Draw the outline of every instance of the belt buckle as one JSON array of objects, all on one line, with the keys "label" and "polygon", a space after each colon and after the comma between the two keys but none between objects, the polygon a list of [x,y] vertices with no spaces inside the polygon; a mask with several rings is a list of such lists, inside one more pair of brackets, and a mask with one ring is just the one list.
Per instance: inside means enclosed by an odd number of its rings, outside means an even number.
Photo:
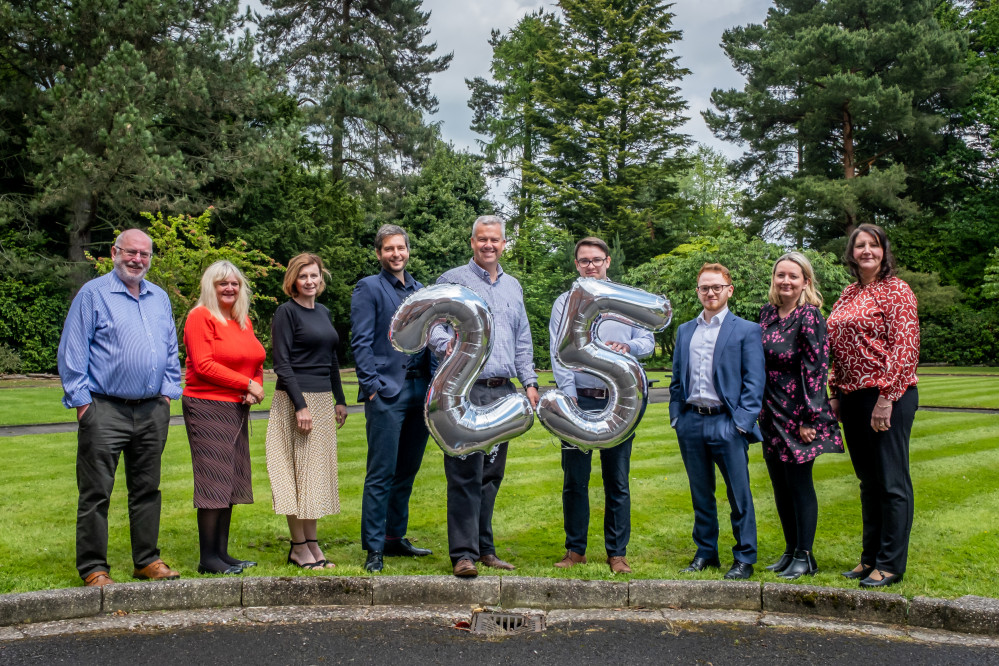
[{"label": "belt buckle", "polygon": [[596,399],[608,399],[608,393],[607,389],[594,389],[593,397]]},{"label": "belt buckle", "polygon": [[700,415],[710,415],[711,411],[711,408],[706,408],[700,405],[693,405],[696,412]]}]

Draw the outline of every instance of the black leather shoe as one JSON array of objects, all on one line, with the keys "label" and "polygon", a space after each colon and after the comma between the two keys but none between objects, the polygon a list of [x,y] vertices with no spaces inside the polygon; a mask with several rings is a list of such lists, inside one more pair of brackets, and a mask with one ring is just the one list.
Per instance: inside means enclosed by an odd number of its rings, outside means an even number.
[{"label": "black leather shoe", "polygon": [[235,575],[243,573],[243,567],[236,565],[230,566],[223,570],[214,570],[204,566],[199,563],[197,570],[199,574],[231,575]]},{"label": "black leather shoe", "polygon": [[794,557],[793,552],[791,551],[785,551],[777,561],[769,565],[764,569],[777,573],[784,571],[791,563]]},{"label": "black leather shoe", "polygon": [[720,562],[717,557],[711,558],[694,557],[689,566],[680,570],[680,573],[694,573],[699,572],[709,567],[720,568]]},{"label": "black leather shoe", "polygon": [[239,560],[235,566],[239,566],[244,569],[245,569],[257,566],[258,563],[254,561],[244,560]]},{"label": "black leather shoe", "polygon": [[862,569],[859,571],[852,570],[840,573],[843,577],[851,580],[864,579],[868,577],[870,573],[874,568],[873,566],[862,565]]},{"label": "black leather shoe", "polygon": [[383,570],[384,563],[383,560],[383,551],[369,551],[364,567],[365,570],[369,572],[379,572]]},{"label": "black leather shoe", "polygon": [[753,574],[754,570],[753,565],[745,562],[735,561],[729,571],[724,575],[724,579],[729,580],[742,580],[749,579]]},{"label": "black leather shoe", "polygon": [[859,582],[860,586],[866,588],[877,588],[890,586],[902,582],[903,578],[903,574],[891,574],[878,570],[882,577],[882,578],[878,580],[873,579],[869,576]]},{"label": "black leather shoe", "polygon": [[383,553],[385,557],[400,556],[412,556],[419,557],[431,555],[432,551],[429,549],[418,548],[412,545],[407,538],[396,539],[386,541]]},{"label": "black leather shoe", "polygon": [[814,576],[818,569],[817,564],[812,553],[808,551],[804,551],[796,550],[792,561],[782,572],[778,574],[781,578],[789,580],[794,580],[804,575]]}]

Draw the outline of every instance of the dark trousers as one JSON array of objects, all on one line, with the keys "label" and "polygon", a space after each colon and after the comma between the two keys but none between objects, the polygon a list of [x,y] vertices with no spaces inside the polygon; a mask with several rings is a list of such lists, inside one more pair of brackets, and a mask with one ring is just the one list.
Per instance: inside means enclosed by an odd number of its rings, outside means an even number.
[{"label": "dark trousers", "polygon": [[765,459],[774,492],[775,503],[782,527],[785,540],[785,550],[791,552],[798,550],[812,552],[817,524],[818,505],[812,475],[814,459],[802,464],[794,462],[782,462],[775,457]]},{"label": "dark trousers", "polygon": [[154,399],[135,405],[125,405],[95,396],[78,424],[77,482],[79,493],[76,539],[77,549],[77,568],[82,579],[94,571],[111,571],[107,559],[108,525],[108,510],[120,454],[124,454],[133,565],[142,568],[160,558],[160,553],[157,545],[161,505],[160,482],[161,457],[167,436],[169,423],[169,405],[165,399]]},{"label": "dark trousers", "polygon": [[895,574],[905,573],[909,539],[913,520],[914,506],[914,493],[909,471],[909,441],[911,429],[918,406],[918,393],[916,387],[910,387],[893,406],[889,431],[877,432],[870,427],[871,415],[880,393],[876,388],[858,390],[841,396],[840,415],[849,454],[859,481],[863,526],[861,563]]},{"label": "dark trousers", "polygon": [[405,536],[408,528],[409,502],[415,478],[421,466],[429,433],[424,422],[424,402],[429,380],[417,378],[405,381],[402,391],[392,398],[384,398],[380,395],[365,403],[366,431],[368,447],[366,471],[362,503],[361,528],[362,549],[369,551],[384,551],[386,539],[399,539]]},{"label": "dark trousers", "polygon": [[[477,561],[484,555],[496,553],[493,535],[492,518],[496,497],[504,475],[507,455],[508,442],[503,442],[490,453],[476,452],[463,457],[444,455],[444,469],[447,482],[447,513],[449,552],[452,564],[463,558]],[[473,385],[468,399],[475,405],[485,405],[515,391],[511,382],[499,387],[489,387],[477,384]]]},{"label": "dark trousers", "polygon": [[718,541],[719,527],[715,494],[716,481],[714,469],[716,464],[725,482],[731,510],[730,518],[736,543],[732,550],[736,561],[754,564],[757,558],[757,533],[754,507],[750,488],[748,468],[748,441],[738,431],[729,414],[703,415],[685,409],[678,418],[676,430],[682,458],[687,472],[695,517],[693,533],[697,557],[714,558],[718,556]]},{"label": "dark trousers", "polygon": [[[605,545],[607,556],[625,556],[631,530],[629,477],[630,458],[634,436],[612,448],[599,450],[605,500],[604,529]],[[588,489],[594,452],[584,452],[563,442],[562,455],[562,467],[564,474],[562,497],[565,535],[565,548],[581,555],[586,553],[590,513]],[[608,400],[579,396],[576,403],[583,411],[601,411],[606,405]]]}]

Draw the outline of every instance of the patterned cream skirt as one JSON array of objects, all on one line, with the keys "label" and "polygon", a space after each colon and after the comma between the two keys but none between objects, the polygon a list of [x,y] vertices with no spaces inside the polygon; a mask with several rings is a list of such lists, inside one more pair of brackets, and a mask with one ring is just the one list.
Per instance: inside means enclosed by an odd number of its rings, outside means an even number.
[{"label": "patterned cream skirt", "polygon": [[279,514],[296,516],[301,519],[312,520],[340,512],[338,485],[336,423],[334,413],[335,403],[331,392],[302,394],[313,419],[313,429],[306,435],[297,428],[294,405],[285,391],[275,391],[271,406],[266,439],[266,462],[272,490],[274,512]]}]

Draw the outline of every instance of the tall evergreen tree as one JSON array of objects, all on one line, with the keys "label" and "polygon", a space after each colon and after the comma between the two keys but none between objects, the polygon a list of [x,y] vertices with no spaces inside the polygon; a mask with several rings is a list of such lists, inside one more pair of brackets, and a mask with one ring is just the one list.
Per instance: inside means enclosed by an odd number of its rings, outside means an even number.
[{"label": "tall evergreen tree", "polygon": [[515,224],[526,217],[540,185],[536,162],[545,148],[543,129],[550,127],[547,110],[539,101],[539,84],[545,73],[542,56],[557,47],[561,29],[552,14],[540,10],[525,16],[505,35],[494,29],[489,43],[493,50],[490,80],[480,77],[465,81],[472,93],[468,105],[474,111],[471,129],[490,138],[480,143],[495,176],[512,176],[514,180],[511,196],[516,208]]},{"label": "tall evergreen tree", "polygon": [[966,43],[958,33],[942,28],[934,14],[939,0],[776,0],[764,24],[732,28],[723,34],[723,49],[747,81],[743,90],[714,90],[712,100],[718,112],[705,112],[704,117],[717,136],[749,147],[737,167],[739,174],[752,179],[753,189],[744,212],[759,230],[787,233],[798,240],[820,246],[843,235],[859,222],[899,222],[917,213],[930,160],[941,147],[949,115],[972,84],[965,57]]},{"label": "tall evergreen tree", "polygon": [[430,76],[446,69],[453,55],[433,56],[437,44],[427,42],[429,13],[421,11],[422,0],[262,0],[265,7],[272,11],[260,20],[265,53],[287,76],[287,84],[304,109],[310,134],[324,152],[335,181],[350,179],[356,187],[366,180],[376,187],[383,178],[390,177],[395,167],[426,155],[434,135],[422,116],[437,111],[437,99],[429,92]]},{"label": "tall evergreen tree", "polygon": [[682,34],[672,27],[672,4],[659,0],[561,0],[563,31],[560,48],[545,56],[547,73],[540,90],[540,100],[549,109],[553,123],[546,136],[549,146],[540,161],[544,209],[576,237],[592,232],[611,239],[619,233],[627,259],[635,265],[664,250],[662,229],[675,205],[675,177],[688,163],[679,153],[690,141],[680,130],[687,105],[676,84],[690,71],[680,66],[672,47]]},{"label": "tall evergreen tree", "polygon": [[80,284],[87,276],[85,257],[94,233],[130,224],[140,210],[194,211],[207,205],[201,191],[219,180],[237,184],[267,161],[283,159],[294,144],[285,131],[269,122],[271,84],[253,62],[253,42],[246,36],[230,38],[245,24],[236,0],[122,0],[118,2],[33,0],[0,4],[0,79],[7,83],[0,97],[0,152],[6,157],[2,185],[20,205],[6,210],[7,214],[28,214],[76,266],[75,281]]}]

